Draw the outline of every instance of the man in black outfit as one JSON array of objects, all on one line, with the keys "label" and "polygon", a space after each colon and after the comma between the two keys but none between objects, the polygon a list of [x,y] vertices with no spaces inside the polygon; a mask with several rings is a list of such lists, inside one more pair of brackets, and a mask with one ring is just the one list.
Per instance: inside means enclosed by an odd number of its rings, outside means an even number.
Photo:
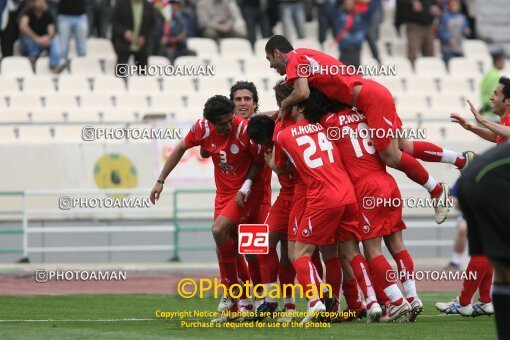
[{"label": "man in black outfit", "polygon": [[493,290],[492,296],[499,339],[510,339],[510,324],[508,320],[510,313],[510,169],[510,143],[506,142],[499,145],[477,158],[465,171],[459,181],[458,192],[458,199],[468,225],[468,235],[470,256],[481,254],[488,257],[495,271]]},{"label": "man in black outfit", "polygon": [[148,57],[151,50],[151,42],[153,35],[155,16],[154,8],[148,1],[142,0],[118,0],[112,14],[112,38],[115,51],[117,55],[117,64],[127,64],[131,55],[133,55],[137,65],[144,66],[148,64]]}]

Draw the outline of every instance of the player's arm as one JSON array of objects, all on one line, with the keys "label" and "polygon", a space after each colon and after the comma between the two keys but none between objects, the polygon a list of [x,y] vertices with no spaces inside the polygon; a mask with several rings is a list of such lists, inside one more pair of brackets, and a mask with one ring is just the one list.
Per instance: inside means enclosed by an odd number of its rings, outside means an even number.
[{"label": "player's arm", "polygon": [[465,129],[472,132],[482,138],[491,142],[496,142],[497,135],[493,132],[490,130],[486,128],[480,127],[468,121],[463,117],[455,113],[450,115],[451,121],[457,123],[463,127]]},{"label": "player's arm", "polygon": [[500,136],[507,139],[510,138],[510,127],[505,126],[488,120],[479,113],[475,108],[472,103],[468,100],[469,106],[470,104],[470,109],[474,116],[477,122],[483,125],[497,136]]},{"label": "player's arm", "polygon": [[308,98],[310,93],[310,89],[308,83],[308,78],[296,78],[293,83],[294,90],[292,92],[287,98],[282,101],[280,110],[282,117],[291,110],[293,106],[300,103]]},{"label": "player's arm", "polygon": [[259,164],[253,161],[247,173],[246,179],[242,186],[236,195],[236,204],[243,207],[248,200],[249,196],[251,192],[251,188],[253,181],[259,177],[265,164]]},{"label": "player's arm", "polygon": [[159,200],[161,193],[163,189],[163,184],[165,180],[171,172],[176,166],[179,162],[188,148],[185,143],[185,141],[183,138],[177,145],[175,149],[171,152],[164,165],[160,175],[157,182],[151,192],[150,200],[154,205],[158,199]]},{"label": "player's arm", "polygon": [[210,157],[212,155],[209,152],[202,147],[200,147],[200,156],[205,159]]}]

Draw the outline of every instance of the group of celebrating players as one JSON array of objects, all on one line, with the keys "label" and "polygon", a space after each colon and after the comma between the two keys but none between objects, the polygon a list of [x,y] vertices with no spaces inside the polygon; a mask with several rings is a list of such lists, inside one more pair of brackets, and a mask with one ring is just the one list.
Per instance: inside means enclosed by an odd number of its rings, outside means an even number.
[{"label": "group of celebrating players", "polygon": [[[302,322],[310,321],[321,312],[335,312],[339,310],[338,298],[342,290],[349,311],[357,318],[367,317],[368,322],[415,321],[423,308],[413,279],[414,263],[403,242],[402,232],[406,227],[402,219],[402,205],[363,207],[364,197],[372,197],[388,200],[401,199],[399,188],[393,177],[386,170],[386,166],[398,169],[429,192],[434,204],[436,223],[442,223],[448,215],[450,190],[447,184],[437,182],[417,160],[455,164],[462,172],[477,156],[471,151],[461,153],[445,149],[426,141],[416,141],[393,137],[402,126],[391,94],[384,86],[357,75],[337,74],[331,75],[321,71],[325,67],[342,65],[337,59],[319,51],[303,48],[295,49],[285,37],[276,34],[268,40],[265,50],[270,66],[286,79],[275,84],[274,91],[279,111],[258,114],[258,93],[253,83],[239,80],[231,89],[230,98],[216,94],[205,103],[203,117],[194,124],[186,137],[179,142],[168,158],[151,194],[152,203],[158,200],[165,180],[189,148],[201,146],[201,156],[213,158],[216,187],[215,210],[212,232],[216,245],[222,283],[227,287],[237,283],[251,281],[255,284],[292,284],[297,279],[309,296],[307,313]],[[244,223],[263,223],[269,226],[269,254],[240,256],[237,251],[236,226]],[[238,300],[228,296],[219,301],[218,311],[271,312],[278,310],[278,302],[268,296],[263,300],[251,301],[244,291]],[[380,249],[383,239],[397,266],[396,277],[402,282],[403,293],[388,273],[393,269]],[[277,174],[281,189],[275,203],[271,205],[271,171]],[[284,292],[283,309],[289,316],[296,308],[292,292]],[[336,128],[354,133],[343,134],[336,140],[328,139],[327,128]],[[321,298],[320,290],[323,280],[331,287],[333,298]],[[367,137],[361,130],[384,131],[388,137]],[[311,72],[303,76],[302,65],[308,65]],[[278,321],[289,322],[293,317],[282,316]],[[275,249],[280,242],[280,259]],[[363,242],[363,254],[359,247],[359,242]],[[227,317],[215,321],[228,321]]]}]

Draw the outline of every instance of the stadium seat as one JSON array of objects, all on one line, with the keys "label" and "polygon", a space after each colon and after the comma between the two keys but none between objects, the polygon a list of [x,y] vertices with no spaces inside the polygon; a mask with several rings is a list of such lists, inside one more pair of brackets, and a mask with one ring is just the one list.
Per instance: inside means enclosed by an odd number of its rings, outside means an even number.
[{"label": "stadium seat", "polygon": [[14,78],[8,77],[0,77],[0,94],[3,96],[12,94],[16,94],[20,93],[19,85],[18,81]]},{"label": "stadium seat", "polygon": [[469,39],[463,41],[463,48],[466,58],[475,59],[477,59],[481,57],[490,57],[490,53],[487,45],[484,41],[480,40],[473,40]]},{"label": "stadium seat", "polygon": [[397,40],[398,38],[397,32],[394,25],[387,21],[384,21],[380,26],[380,35],[381,39],[388,40]]},{"label": "stadium seat", "polygon": [[0,122],[3,123],[9,123],[11,124],[15,122],[28,122],[29,118],[27,110],[21,109],[12,109],[2,108],[0,111]]},{"label": "stadium seat", "polygon": [[20,142],[25,143],[45,143],[52,142],[54,139],[51,132],[50,126],[42,125],[23,125],[19,127],[19,134]]},{"label": "stadium seat", "polygon": [[96,123],[101,121],[100,114],[101,110],[95,109],[84,108],[78,109],[77,108],[73,109],[65,110],[64,116],[67,122],[75,123],[78,122],[85,122]]},{"label": "stadium seat", "polygon": [[250,43],[247,39],[241,38],[225,38],[220,40],[220,50],[222,56],[231,56],[233,55],[243,57],[253,57],[253,53],[252,48]]},{"label": "stadium seat", "polygon": [[86,94],[91,92],[90,82],[89,79],[83,76],[62,76],[58,78],[58,92],[61,93],[82,94]]},{"label": "stadium seat", "polygon": [[404,82],[407,93],[427,95],[433,95],[439,92],[435,80],[431,78],[419,77],[415,76],[413,77],[407,77]]},{"label": "stadium seat", "polygon": [[415,74],[414,73],[410,60],[405,57],[387,57],[382,60],[383,65],[391,66],[395,65],[397,69],[397,75],[400,77],[407,77]]},{"label": "stadium seat", "polygon": [[204,77],[198,78],[198,87],[200,93],[207,93],[211,95],[216,94],[224,94],[229,92],[230,84],[227,78],[222,76],[217,76],[215,77]]},{"label": "stadium seat", "polygon": [[63,111],[70,110],[76,110],[78,107],[78,102],[77,95],[71,94],[55,94],[51,95],[46,95],[44,99],[45,105],[44,107],[47,109],[59,110]]},{"label": "stadium seat", "polygon": [[443,59],[432,57],[419,57],[415,63],[415,67],[416,75],[423,77],[431,77],[438,78],[444,76],[447,72]]},{"label": "stadium seat", "polygon": [[254,49],[255,51],[254,58],[262,58],[265,60],[266,53],[265,52],[265,47],[269,39],[265,38],[261,39],[256,40],[254,47],[256,47]]},{"label": "stadium seat", "polygon": [[418,107],[428,107],[429,105],[427,98],[427,96],[420,94],[416,93],[410,94],[405,93],[407,94],[397,95],[395,97],[395,103],[397,107],[404,106],[408,107],[413,105],[413,104],[417,106]]},{"label": "stadium seat", "polygon": [[101,75],[103,74],[103,70],[102,70],[100,61],[98,59],[91,57],[78,57],[71,60],[70,70],[72,75],[92,76]]},{"label": "stadium seat", "polygon": [[386,87],[393,95],[394,91],[395,93],[399,92],[400,93],[404,91],[403,80],[403,78],[397,77],[379,76],[381,77],[372,77],[373,80],[380,83]]},{"label": "stadium seat", "polygon": [[145,111],[149,109],[148,97],[147,95],[132,93],[127,93],[129,94],[119,95],[115,96],[115,109],[122,109],[134,111]]},{"label": "stadium seat", "polygon": [[3,144],[11,143],[15,143],[19,141],[19,127],[9,126],[4,126],[0,125],[0,143]]},{"label": "stadium seat", "polygon": [[104,75],[107,76],[116,76],[115,71],[115,67],[117,63],[117,61],[112,59],[107,59],[109,60],[105,60],[104,65]]},{"label": "stadium seat", "polygon": [[277,109],[278,108],[274,92],[261,92],[263,93],[259,93],[259,107],[261,112],[268,111],[273,111]]},{"label": "stadium seat", "polygon": [[107,59],[116,60],[116,55],[111,40],[107,39],[97,38],[90,38],[86,40],[87,56],[94,57],[101,59]]},{"label": "stadium seat", "polygon": [[477,61],[473,59],[463,58],[452,58],[449,62],[449,67],[448,65],[449,73],[453,76],[464,76],[468,77],[471,76],[475,76],[479,77],[481,75],[480,68]]},{"label": "stadium seat", "polygon": [[[40,57],[36,60],[35,67],[35,73],[37,76],[41,75],[46,76],[55,76],[55,75],[51,70],[49,66],[49,58],[47,57]],[[66,74],[68,73],[68,69],[66,67],[61,74]]]},{"label": "stadium seat", "polygon": [[160,78],[156,77],[134,76],[128,78],[128,92],[132,93],[141,94],[156,94],[161,92],[160,83]]},{"label": "stadium seat", "polygon": [[318,36],[314,36],[314,38],[306,39],[297,39],[293,41],[292,40],[292,45],[295,49],[300,48],[307,48],[311,49],[320,50],[321,48],[319,41],[315,38]]},{"label": "stadium seat", "polygon": [[13,95],[9,96],[9,104],[10,102],[9,108],[14,109],[39,109],[43,108],[42,104],[42,100],[41,96],[34,94],[19,94],[17,95]]},{"label": "stadium seat", "polygon": [[[183,56],[177,58],[174,63],[175,66],[180,65],[204,65],[206,62],[206,58],[197,56]],[[209,59],[208,57],[207,60]]]},{"label": "stadium seat", "polygon": [[[453,113],[456,111],[449,110],[446,108],[428,108],[422,112],[420,112],[419,118],[425,120],[444,120],[445,122],[450,119],[449,117],[451,113]],[[422,124],[427,125],[427,121]]]},{"label": "stadium seat", "polygon": [[[216,77],[233,77],[231,78],[238,77],[241,72],[241,62],[239,58],[231,57],[217,57],[209,59],[209,65],[214,65],[215,67]],[[199,77],[202,79],[203,77]]]},{"label": "stadium seat", "polygon": [[46,109],[42,109],[40,110],[34,110],[29,113],[29,116],[31,120],[31,122],[43,123],[60,123],[64,122],[64,118],[63,111],[56,110],[52,109],[50,110]]},{"label": "stadium seat", "polygon": [[[314,38],[318,37],[319,28],[318,21],[314,20],[310,22],[305,22],[304,29],[304,34],[305,36],[310,38]],[[330,32],[328,32],[327,39],[327,40],[332,38]],[[309,48],[313,48],[315,47],[311,47]]]},{"label": "stadium seat", "polygon": [[391,45],[390,43],[391,55],[393,57],[407,57],[408,53],[407,48],[407,41],[405,40],[395,40]]},{"label": "stadium seat", "polygon": [[[197,92],[199,93],[194,93],[189,95],[188,97],[188,101],[186,107],[192,107],[194,106],[200,108],[200,113],[202,113],[204,105],[209,98],[216,94],[217,93],[209,93]],[[224,92],[226,91],[221,91],[218,93],[224,94],[228,94]]]},{"label": "stadium seat", "polygon": [[2,59],[0,64],[1,70],[1,75],[4,77],[8,76],[17,77],[24,77],[33,76],[33,72],[32,65],[30,61],[27,57],[13,56],[9,56],[11,57],[6,57]]},{"label": "stadium seat", "polygon": [[465,107],[464,103],[461,96],[452,94],[453,95],[444,94],[440,94],[433,97],[431,101],[431,107],[435,109],[442,109],[446,111],[450,111],[457,112],[462,111]]},{"label": "stadium seat", "polygon": [[90,109],[107,110],[113,108],[113,100],[111,95],[103,94],[82,94],[80,97],[80,108]]},{"label": "stadium seat", "polygon": [[53,94],[57,92],[56,89],[55,78],[54,76],[38,75],[34,77],[25,78],[23,81],[23,93],[32,93],[45,95],[48,94]]},{"label": "stadium seat", "polygon": [[473,88],[472,88],[470,79],[467,77],[454,76],[446,77],[440,79],[440,84],[441,92],[447,94],[462,94],[466,96],[473,96],[477,94],[478,88],[475,92]]},{"label": "stadium seat", "polygon": [[206,38],[202,38],[190,37],[187,41],[188,48],[196,52],[198,56],[203,56],[207,57],[211,56],[218,55],[218,47],[216,43],[213,39]]},{"label": "stadium seat", "polygon": [[255,74],[257,75],[262,74],[265,72],[272,72],[275,70],[270,69],[269,62],[264,58],[266,57],[256,57],[252,58],[248,58],[244,60],[244,74],[249,78],[251,74]]},{"label": "stadium seat", "polygon": [[161,56],[149,56],[148,60],[148,64],[151,65],[169,65],[171,64],[169,59],[167,57]]},{"label": "stadium seat", "polygon": [[154,95],[151,96],[151,109],[159,109],[165,111],[175,111],[180,109],[184,107],[184,100],[183,97],[187,96],[183,93],[173,93],[169,92],[164,94]]},{"label": "stadium seat", "polygon": [[60,143],[84,143],[82,136],[83,126],[77,125],[57,125],[54,129],[54,133],[55,133],[54,137],[53,142]]},{"label": "stadium seat", "polygon": [[110,94],[114,95],[115,94],[122,94],[126,93],[126,84],[123,79],[111,76],[100,76],[94,78],[93,83],[93,92],[95,93]]},{"label": "stadium seat", "polygon": [[163,77],[163,88],[164,92],[173,91],[178,91],[191,93],[196,92],[195,83],[194,79],[189,77]]}]

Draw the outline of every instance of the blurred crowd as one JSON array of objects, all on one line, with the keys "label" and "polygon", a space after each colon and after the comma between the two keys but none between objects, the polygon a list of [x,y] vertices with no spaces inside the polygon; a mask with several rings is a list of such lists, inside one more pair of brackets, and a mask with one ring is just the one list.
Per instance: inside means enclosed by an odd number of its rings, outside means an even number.
[{"label": "blurred crowd", "polygon": [[[69,59],[70,39],[76,39],[77,56],[87,56],[85,40],[89,37],[108,38],[112,39],[119,63],[125,63],[132,55],[138,64],[146,64],[149,55],[167,56],[172,62],[180,56],[195,55],[195,51],[189,49],[186,42],[188,37],[208,37],[216,40],[228,37],[245,37],[254,46],[257,36],[270,37],[276,24],[281,21],[284,35],[288,36],[292,34],[299,38],[317,39],[320,44],[338,44],[340,58],[345,64],[359,65],[362,45],[366,39],[374,60],[381,61],[377,42],[380,37],[379,28],[384,19],[383,5],[396,6],[394,21],[398,34],[408,39],[408,57],[413,64],[418,55],[434,56],[434,41],[437,37],[441,43],[441,52],[446,64],[452,57],[463,56],[463,39],[477,37],[472,13],[474,0],[279,0],[42,0],[0,0],[0,36],[2,57],[11,56],[14,52],[13,47],[16,40],[20,39],[22,54],[35,59],[45,50],[50,56],[50,67],[58,73]],[[305,21],[318,20],[318,37],[305,36]],[[246,28],[242,33],[236,22],[235,10],[239,11]],[[326,42],[329,30],[333,34],[334,40]],[[401,28],[405,23],[405,32]]]}]

